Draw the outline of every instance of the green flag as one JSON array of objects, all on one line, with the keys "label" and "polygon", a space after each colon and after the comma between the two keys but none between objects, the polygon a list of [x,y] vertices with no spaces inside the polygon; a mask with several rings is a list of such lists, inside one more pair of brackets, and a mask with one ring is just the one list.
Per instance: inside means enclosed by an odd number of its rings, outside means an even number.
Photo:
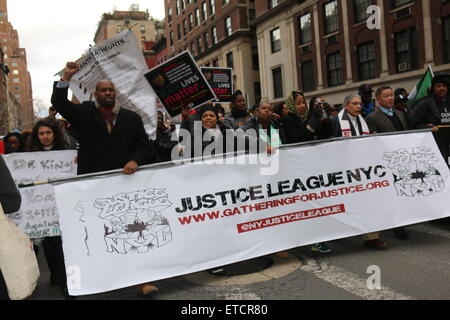
[{"label": "green flag", "polygon": [[432,84],[432,80],[434,76],[431,66],[429,65],[427,69],[427,70],[413,90],[411,92],[407,99],[409,99],[408,104],[409,107],[413,107],[416,103],[416,102],[425,97],[428,96],[429,90],[430,89],[431,89]]}]

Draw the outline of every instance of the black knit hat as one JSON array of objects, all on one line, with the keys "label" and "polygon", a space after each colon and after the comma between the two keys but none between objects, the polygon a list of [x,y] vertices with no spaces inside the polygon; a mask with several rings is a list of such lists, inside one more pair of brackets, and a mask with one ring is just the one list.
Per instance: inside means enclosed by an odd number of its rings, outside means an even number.
[{"label": "black knit hat", "polygon": [[441,83],[449,87],[449,85],[448,76],[444,75],[437,75],[433,78],[432,83],[432,87],[433,89],[435,85],[439,83]]}]

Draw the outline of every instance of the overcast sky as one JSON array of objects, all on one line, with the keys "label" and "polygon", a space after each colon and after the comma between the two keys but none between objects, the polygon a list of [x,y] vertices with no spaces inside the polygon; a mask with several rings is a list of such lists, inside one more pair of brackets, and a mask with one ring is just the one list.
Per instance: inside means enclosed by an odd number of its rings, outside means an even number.
[{"label": "overcast sky", "polygon": [[21,47],[25,48],[27,52],[28,69],[31,74],[33,89],[33,98],[44,102],[49,107],[53,81],[58,79],[52,76],[64,67],[65,63],[77,59],[93,42],[98,23],[105,12],[112,12],[114,8],[118,10],[128,10],[132,4],[139,4],[141,11],[149,10],[151,16],[157,19],[164,19],[164,0],[148,0],[144,1],[134,0],[79,0],[75,1],[47,0],[34,1],[26,0],[8,0],[8,17],[14,28],[18,30]]}]

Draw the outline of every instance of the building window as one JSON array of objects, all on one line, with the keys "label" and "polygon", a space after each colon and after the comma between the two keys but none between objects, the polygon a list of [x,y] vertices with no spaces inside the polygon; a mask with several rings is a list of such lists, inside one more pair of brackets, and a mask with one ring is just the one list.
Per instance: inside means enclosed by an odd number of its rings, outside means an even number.
[{"label": "building window", "polygon": [[313,61],[311,60],[312,61],[302,62],[301,67],[301,76],[302,86],[303,92],[308,92],[313,91],[317,88],[315,88],[314,67]]},{"label": "building window", "polygon": [[214,46],[217,42],[218,41],[217,36],[217,28],[215,27],[213,27],[211,31],[212,37],[212,43]]},{"label": "building window", "polygon": [[230,36],[232,34],[232,30],[231,17],[227,17],[226,19],[225,17],[225,34],[226,36]]},{"label": "building window", "polygon": [[226,54],[226,60],[227,66],[228,68],[232,68],[234,67],[233,54],[234,53],[230,52]]},{"label": "building window", "polygon": [[444,62],[446,63],[450,62],[450,16],[448,16],[444,18],[442,23],[443,27],[443,34],[444,42],[443,40],[444,48]]},{"label": "building window", "polygon": [[338,5],[337,0],[335,0],[326,4],[325,5],[325,29],[326,34],[330,34],[335,32],[339,30],[339,22]]},{"label": "building window", "polygon": [[19,70],[13,70],[12,73],[14,75],[18,75],[19,74]]},{"label": "building window", "polygon": [[177,25],[177,30],[178,40],[182,39],[181,38],[181,29],[180,25]]},{"label": "building window", "polygon": [[223,6],[227,5],[229,2],[229,0],[223,0]]},{"label": "building window", "polygon": [[214,67],[219,67],[219,64],[218,59],[214,59],[216,60],[213,60],[212,65]]},{"label": "building window", "polygon": [[257,105],[261,100],[262,96],[261,95],[261,83],[259,82],[254,82],[254,86],[255,100]]},{"label": "building window", "polygon": [[249,21],[251,21],[255,19],[256,17],[256,13],[255,9],[249,9],[248,12]]},{"label": "building window", "polygon": [[215,0],[210,0],[210,15],[214,15],[215,13]]},{"label": "building window", "polygon": [[117,27],[117,33],[118,33],[122,32],[123,28],[121,24],[120,23]]},{"label": "building window", "polygon": [[197,48],[198,54],[202,53],[201,38],[197,38],[196,41]]},{"label": "building window", "polygon": [[13,83],[20,83],[20,79],[18,78],[13,78]]},{"label": "building window", "polygon": [[357,52],[358,56],[358,65],[359,79],[360,81],[372,79],[377,77],[376,62],[375,51],[375,47],[373,42],[372,42],[358,46]]},{"label": "building window", "polygon": [[337,86],[343,84],[343,72],[341,56],[340,52],[338,52],[327,56],[328,78],[328,83],[329,87]]},{"label": "building window", "polygon": [[409,3],[415,2],[415,0],[391,0],[391,8],[394,9],[402,6]]},{"label": "building window", "polygon": [[269,9],[271,9],[277,6],[278,4],[278,0],[268,0],[268,5]]},{"label": "building window", "polygon": [[280,28],[279,28],[272,30],[270,33],[271,41],[271,45],[272,53],[275,53],[280,51],[281,49],[281,39]]},{"label": "building window", "polygon": [[354,9],[355,19],[355,23],[359,23],[367,20],[368,15],[367,11],[368,7],[372,5],[372,0],[354,0]]},{"label": "building window", "polygon": [[183,21],[183,35],[186,36],[187,34],[187,21],[185,18]]},{"label": "building window", "polygon": [[194,22],[193,17],[193,15],[191,14],[189,14],[189,31],[192,31]]},{"label": "building window", "polygon": [[299,21],[300,31],[300,44],[304,44],[308,43],[312,41],[312,31],[311,18],[311,14],[309,13],[300,17]]},{"label": "building window", "polygon": [[206,34],[205,32],[203,39],[204,37],[204,44],[205,50],[207,50],[209,46],[209,40],[208,42],[209,35],[207,31]]},{"label": "building window", "polygon": [[197,55],[196,54],[195,51],[195,47],[194,42],[191,42],[190,45],[190,51],[193,56]]},{"label": "building window", "polygon": [[168,10],[168,22],[171,23],[172,21],[172,10],[171,6]]},{"label": "building window", "polygon": [[146,32],[145,25],[141,25],[140,27],[140,31],[141,33],[145,33]]},{"label": "building window", "polygon": [[397,67],[397,71],[399,73],[408,71],[413,70],[417,68],[416,43],[416,32],[415,28],[412,28],[396,33],[394,37],[395,39],[395,47]]},{"label": "building window", "polygon": [[170,33],[170,39],[169,37],[170,42],[170,46],[173,46],[174,44],[174,35],[172,30]]},{"label": "building window", "polygon": [[197,7],[195,10],[196,26],[199,26],[201,22],[200,17],[200,11]]},{"label": "building window", "polygon": [[206,2],[203,2],[202,5],[202,21],[205,21],[207,18],[207,6]]},{"label": "building window", "polygon": [[181,10],[181,0],[176,0],[176,15],[179,15]]},{"label": "building window", "polygon": [[279,67],[272,70],[272,74],[274,93],[274,97],[275,99],[284,97],[283,86],[282,72],[281,67]]},{"label": "building window", "polygon": [[258,48],[255,46],[256,47],[252,47],[252,59],[253,69],[255,70],[259,70],[259,61]]}]

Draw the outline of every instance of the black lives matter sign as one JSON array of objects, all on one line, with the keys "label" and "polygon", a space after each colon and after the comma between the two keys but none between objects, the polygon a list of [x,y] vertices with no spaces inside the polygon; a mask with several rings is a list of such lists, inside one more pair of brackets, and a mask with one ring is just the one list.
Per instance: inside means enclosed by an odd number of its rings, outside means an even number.
[{"label": "black lives matter sign", "polygon": [[216,99],[215,95],[202,73],[196,64],[190,53],[186,51],[151,70],[145,76],[156,93],[159,99],[172,117],[176,116],[181,113],[183,107],[187,107],[196,108],[208,102]]},{"label": "black lives matter sign", "polygon": [[232,102],[231,97],[233,93],[233,83],[232,68],[218,68],[202,67],[201,70],[207,81],[217,97],[218,102],[228,103]]}]

